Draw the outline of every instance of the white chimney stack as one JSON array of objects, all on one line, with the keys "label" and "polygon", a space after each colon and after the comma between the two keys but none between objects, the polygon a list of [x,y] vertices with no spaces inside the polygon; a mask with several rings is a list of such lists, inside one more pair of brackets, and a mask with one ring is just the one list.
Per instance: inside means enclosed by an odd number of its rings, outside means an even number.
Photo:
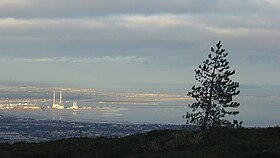
[{"label": "white chimney stack", "polygon": [[53,106],[55,104],[56,100],[56,95],[54,90],[53,95]]},{"label": "white chimney stack", "polygon": [[59,104],[62,105],[62,91],[60,91],[60,100]]}]

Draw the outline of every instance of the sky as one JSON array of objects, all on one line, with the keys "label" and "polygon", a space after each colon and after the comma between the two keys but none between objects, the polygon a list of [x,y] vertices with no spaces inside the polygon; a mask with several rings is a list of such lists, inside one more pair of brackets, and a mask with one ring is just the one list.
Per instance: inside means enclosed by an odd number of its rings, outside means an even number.
[{"label": "sky", "polygon": [[222,41],[223,46],[229,54],[228,58],[231,68],[237,70],[233,79],[243,85],[274,85],[279,86],[280,70],[280,13],[280,0],[274,0],[171,0],[91,0],[0,0],[0,83],[13,82],[61,83],[71,85],[99,85],[144,83],[151,84],[195,84],[194,75],[194,69],[205,60],[210,52],[210,47],[215,45],[218,41]]}]

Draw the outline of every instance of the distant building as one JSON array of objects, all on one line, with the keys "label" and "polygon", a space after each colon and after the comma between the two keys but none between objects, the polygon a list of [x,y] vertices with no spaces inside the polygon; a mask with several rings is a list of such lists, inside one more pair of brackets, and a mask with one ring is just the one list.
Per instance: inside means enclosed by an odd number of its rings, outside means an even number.
[{"label": "distant building", "polygon": [[77,102],[78,101],[74,101],[71,107],[66,108],[68,109],[79,109]]},{"label": "distant building", "polygon": [[55,109],[64,109],[64,105],[62,103],[62,91],[60,91],[60,98],[59,103],[56,103],[56,93],[54,90],[53,97],[53,104],[52,108]]}]

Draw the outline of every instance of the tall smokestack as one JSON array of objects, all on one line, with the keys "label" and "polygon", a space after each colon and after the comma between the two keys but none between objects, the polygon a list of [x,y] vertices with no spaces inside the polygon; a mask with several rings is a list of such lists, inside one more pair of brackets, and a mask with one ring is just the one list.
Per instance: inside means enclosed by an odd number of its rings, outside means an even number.
[{"label": "tall smokestack", "polygon": [[62,105],[62,91],[60,91],[60,100],[59,104]]},{"label": "tall smokestack", "polygon": [[54,90],[53,95],[53,106],[55,104],[56,96],[54,95],[56,95]]}]

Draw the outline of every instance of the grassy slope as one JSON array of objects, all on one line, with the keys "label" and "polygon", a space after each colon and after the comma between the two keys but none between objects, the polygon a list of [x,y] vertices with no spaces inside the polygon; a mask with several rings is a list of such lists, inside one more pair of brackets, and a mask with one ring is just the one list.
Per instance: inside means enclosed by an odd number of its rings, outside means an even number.
[{"label": "grassy slope", "polygon": [[54,158],[57,157],[75,157],[79,158],[86,157],[156,157],[203,157],[211,157],[215,158],[222,157],[280,157],[280,127],[276,128],[258,129],[215,129],[206,133],[198,132],[176,131],[165,130],[163,131],[154,131],[144,134],[139,134],[130,136],[123,138],[114,138],[116,139],[102,138],[94,139],[86,138],[78,139],[78,138],[38,144],[30,144],[18,143],[13,145],[5,144],[0,144],[0,158],[25,157],[31,158],[50,157]]}]

